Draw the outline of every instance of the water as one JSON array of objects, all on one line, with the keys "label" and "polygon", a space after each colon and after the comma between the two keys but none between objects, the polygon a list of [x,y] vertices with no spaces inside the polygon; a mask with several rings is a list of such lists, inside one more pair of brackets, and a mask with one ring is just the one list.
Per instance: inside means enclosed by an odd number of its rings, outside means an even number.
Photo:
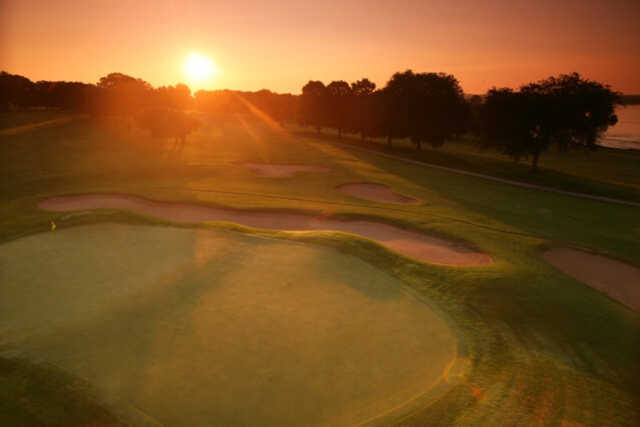
[{"label": "water", "polygon": [[635,149],[640,150],[640,105],[630,105],[630,106],[618,108],[616,112],[618,116],[618,123],[614,126],[609,128],[599,142],[600,145],[612,148],[625,149]]}]

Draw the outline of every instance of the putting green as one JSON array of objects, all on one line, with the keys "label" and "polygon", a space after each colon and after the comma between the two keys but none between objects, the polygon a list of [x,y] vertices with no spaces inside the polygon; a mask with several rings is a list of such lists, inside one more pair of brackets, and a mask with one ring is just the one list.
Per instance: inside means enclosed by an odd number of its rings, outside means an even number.
[{"label": "putting green", "polygon": [[322,247],[213,230],[113,224],[103,224],[71,228],[25,237],[0,246],[0,353],[52,364],[91,383],[111,402],[124,402],[167,426],[249,425],[345,425],[359,423],[397,407],[434,388],[456,356],[456,339],[444,321],[429,307],[404,291],[402,283],[359,259]]}]

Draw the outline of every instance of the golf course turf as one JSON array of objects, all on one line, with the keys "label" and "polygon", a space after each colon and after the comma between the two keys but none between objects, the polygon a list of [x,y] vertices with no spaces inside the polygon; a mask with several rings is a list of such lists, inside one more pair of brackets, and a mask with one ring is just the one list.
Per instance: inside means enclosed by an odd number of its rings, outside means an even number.
[{"label": "golf course turf", "polygon": [[[367,422],[372,425],[497,425],[634,426],[640,424],[640,314],[551,265],[543,256],[550,248],[576,248],[640,267],[640,216],[637,208],[527,189],[406,163],[328,143],[321,138],[291,135],[250,120],[203,118],[204,126],[191,136],[182,152],[114,119],[80,121],[0,137],[0,239],[4,263],[0,269],[5,319],[0,325],[0,423],[10,425],[26,419],[30,425],[89,425],[88,420],[105,425],[131,424],[164,425],[227,425],[248,420],[239,408],[260,408],[265,423],[283,420],[290,424]],[[224,223],[178,222],[133,209],[80,207],[71,211],[44,211],[37,204],[63,195],[132,195],[144,200],[245,212],[285,212],[343,221],[372,221],[464,244],[491,257],[491,265],[453,267],[421,262],[357,235],[329,230],[285,231]],[[427,203],[403,205],[356,199],[338,191],[341,184],[372,181]],[[299,173],[289,178],[260,176],[238,163],[318,165],[331,173]],[[247,368],[246,378],[235,378],[238,394],[205,387],[207,377],[232,386],[231,377],[213,375],[216,366],[209,359],[212,348],[230,365]],[[436,329],[454,335],[457,350],[440,355],[426,350]],[[371,363],[391,365],[400,360],[372,391],[352,369],[370,376]],[[277,323],[288,315],[311,319],[321,333]],[[269,372],[258,369],[285,363],[291,378],[269,383]],[[20,272],[41,287],[12,287],[8,271]],[[432,369],[449,380],[433,389],[435,377],[425,373],[405,376],[393,371]],[[91,278],[90,272],[132,278],[115,287]],[[329,384],[336,389],[369,390],[369,395],[319,394]],[[360,342],[376,336],[387,350],[363,352]],[[211,242],[198,269],[195,240]],[[352,381],[349,385],[327,375],[333,368]],[[292,358],[313,348],[321,359],[305,358]],[[241,349],[255,349],[263,358],[247,359]],[[301,402],[296,420],[286,402]],[[410,321],[434,312],[433,323]],[[304,345],[324,336],[331,345]],[[73,251],[70,245],[84,241],[84,251]],[[414,336],[397,346],[387,341]],[[321,374],[304,378],[305,367]],[[265,327],[279,325],[283,339],[274,338],[276,328]],[[292,288],[291,301],[286,295],[284,281]],[[53,253],[41,255],[47,241]],[[347,405],[352,398],[358,414]],[[336,410],[322,412],[325,403]]]},{"label": "golf course turf", "polygon": [[100,224],[29,236],[0,246],[0,262],[7,282],[0,292],[0,321],[4,327],[4,342],[22,357],[52,364],[99,387],[112,400],[123,399],[164,425],[226,425],[293,425],[303,420],[304,425],[350,425],[360,423],[429,390],[443,379],[443,374],[456,356],[456,340],[444,321],[423,302],[403,291],[403,283],[352,256],[346,256],[328,248],[221,231],[113,224]]},{"label": "golf course turf", "polygon": [[418,200],[396,193],[385,185],[374,183],[350,183],[338,186],[338,189],[342,192],[353,197],[362,199],[382,202],[386,203],[409,204],[421,203]]},{"label": "golf course turf", "polygon": [[305,172],[317,172],[324,173],[329,172],[327,168],[320,166],[313,165],[279,164],[257,163],[244,163],[240,162],[238,165],[246,167],[250,169],[260,176],[276,178],[293,177],[296,173]]}]

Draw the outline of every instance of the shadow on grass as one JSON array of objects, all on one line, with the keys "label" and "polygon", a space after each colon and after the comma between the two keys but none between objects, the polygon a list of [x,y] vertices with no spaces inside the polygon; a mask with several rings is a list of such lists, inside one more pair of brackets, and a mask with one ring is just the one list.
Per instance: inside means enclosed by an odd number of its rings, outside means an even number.
[{"label": "shadow on grass", "polygon": [[0,424],[7,426],[89,426],[119,427],[129,425],[121,420],[106,407],[98,403],[97,393],[87,382],[58,369],[53,365],[33,363],[21,358],[0,357],[0,382],[2,386],[0,390]]}]

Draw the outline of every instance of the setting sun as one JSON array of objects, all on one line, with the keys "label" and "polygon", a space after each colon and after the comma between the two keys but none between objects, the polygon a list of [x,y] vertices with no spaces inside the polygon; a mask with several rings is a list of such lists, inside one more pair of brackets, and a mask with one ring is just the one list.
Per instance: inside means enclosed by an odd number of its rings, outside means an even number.
[{"label": "setting sun", "polygon": [[184,72],[191,83],[202,83],[211,79],[214,74],[218,71],[213,62],[213,61],[208,58],[197,53],[192,53],[184,60]]}]

